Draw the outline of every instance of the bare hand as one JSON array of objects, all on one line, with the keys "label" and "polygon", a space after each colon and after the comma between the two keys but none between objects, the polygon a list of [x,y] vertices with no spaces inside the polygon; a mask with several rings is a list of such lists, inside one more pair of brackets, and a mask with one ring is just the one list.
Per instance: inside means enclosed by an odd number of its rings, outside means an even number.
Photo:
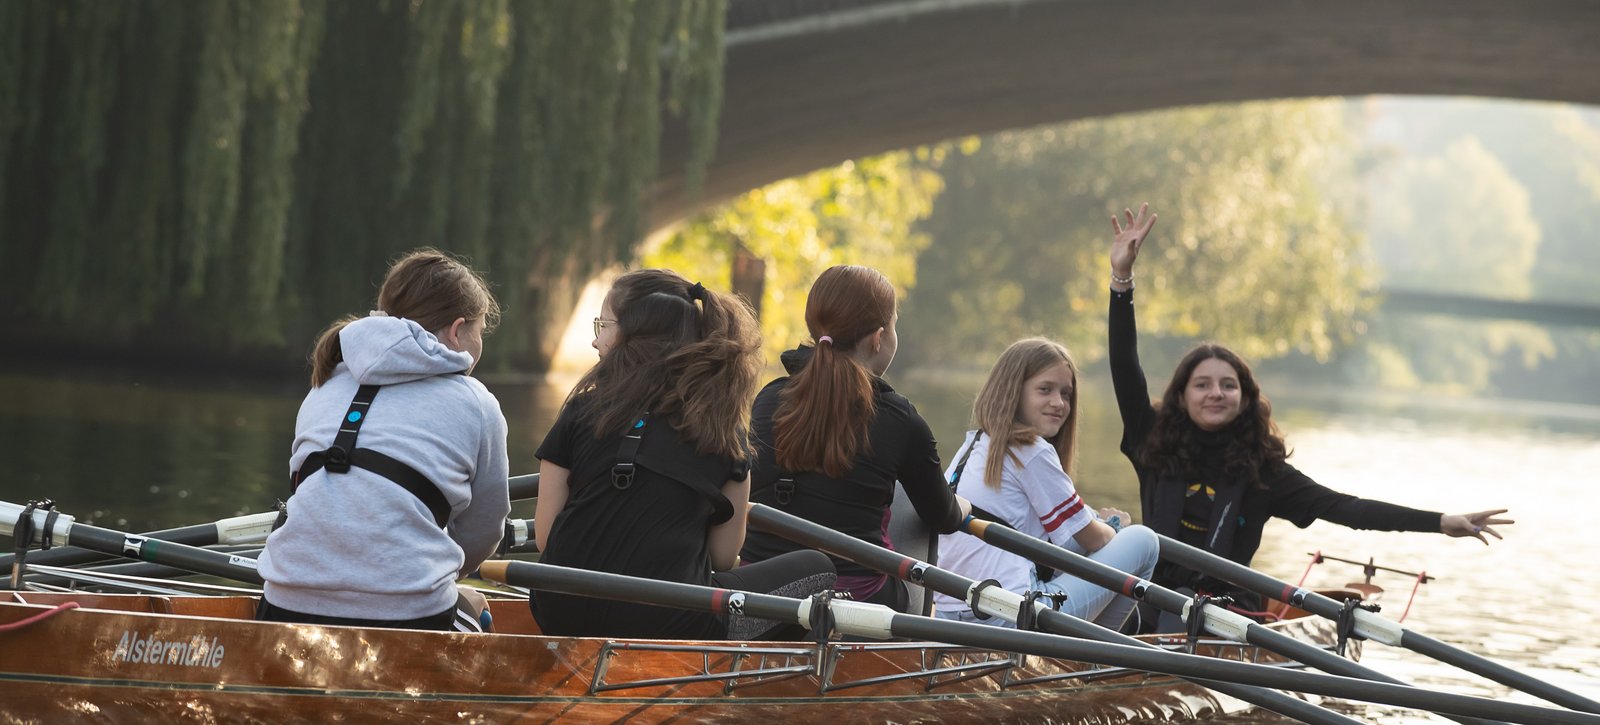
[{"label": "bare hand", "polygon": [[1111,269],[1115,276],[1122,278],[1131,278],[1133,266],[1141,246],[1157,219],[1157,214],[1148,213],[1148,203],[1143,203],[1136,217],[1132,210],[1124,209],[1125,223],[1115,215],[1111,216],[1115,235],[1110,254]]},{"label": "bare hand", "polygon": [[1507,518],[1497,518],[1499,514],[1507,513],[1508,509],[1498,509],[1460,515],[1442,515],[1440,528],[1441,532],[1452,537],[1474,537],[1486,545],[1490,542],[1482,535],[1486,533],[1499,539],[1504,537],[1493,529],[1492,525],[1514,524],[1514,520]]},{"label": "bare hand", "polygon": [[1127,512],[1113,507],[1106,507],[1098,510],[1098,515],[1101,520],[1109,523],[1113,517],[1118,518],[1118,524],[1114,527],[1119,529],[1127,526],[1133,523],[1131,515]]}]

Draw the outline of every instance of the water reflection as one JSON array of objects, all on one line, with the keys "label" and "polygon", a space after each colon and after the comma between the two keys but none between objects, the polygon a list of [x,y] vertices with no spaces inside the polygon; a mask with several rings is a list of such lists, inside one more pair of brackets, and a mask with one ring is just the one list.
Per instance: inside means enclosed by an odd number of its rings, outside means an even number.
[{"label": "water reflection", "polygon": [[[1600,698],[1600,635],[1584,626],[1600,591],[1600,567],[1594,567],[1588,494],[1600,479],[1600,412],[1588,408],[1515,406],[1491,401],[1418,408],[1413,401],[1361,401],[1297,392],[1300,398],[1275,400],[1295,454],[1291,461],[1314,478],[1338,490],[1433,510],[1460,512],[1506,505],[1518,520],[1494,546],[1430,535],[1354,531],[1322,522],[1303,530],[1278,520],[1270,523],[1255,566],[1282,579],[1298,580],[1314,550],[1438,576],[1420,592],[1408,624],[1428,634],[1507,663],[1591,697]],[[285,490],[288,448],[303,385],[64,376],[0,373],[0,439],[7,444],[0,465],[0,498],[14,502],[49,497],[81,520],[129,530],[152,530],[267,509]],[[1108,383],[1089,372],[1082,381],[1079,484],[1090,503],[1138,511],[1136,480],[1117,447],[1121,431]],[[534,452],[568,391],[570,380],[534,383],[488,381],[508,417],[513,474],[535,471]],[[891,375],[893,384],[913,400],[932,425],[947,461],[966,428],[978,376]],[[1403,651],[1370,646],[1366,660],[1378,669],[1425,686],[1533,703],[1530,698]],[[1326,563],[1311,574],[1310,584],[1330,585],[1360,578],[1357,569]],[[1385,574],[1387,614],[1399,616],[1411,582]],[[1411,722],[1415,715],[1352,705],[1360,718],[1387,723]],[[531,504],[524,503],[516,515],[532,516]],[[1246,722],[1274,722],[1258,715]]]}]

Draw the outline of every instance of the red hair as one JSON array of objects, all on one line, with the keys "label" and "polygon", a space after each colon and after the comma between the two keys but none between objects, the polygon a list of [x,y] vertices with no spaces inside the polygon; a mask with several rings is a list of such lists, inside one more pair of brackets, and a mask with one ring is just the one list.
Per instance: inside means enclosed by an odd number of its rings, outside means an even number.
[{"label": "red hair", "polygon": [[853,467],[856,456],[867,448],[867,431],[876,413],[872,374],[852,354],[860,343],[874,333],[895,323],[896,299],[894,287],[882,273],[868,267],[840,265],[825,270],[814,283],[807,298],[806,323],[812,338],[819,341],[810,360],[793,376],[781,394],[773,422],[777,464],[790,471],[820,471],[831,477],[840,477]]}]

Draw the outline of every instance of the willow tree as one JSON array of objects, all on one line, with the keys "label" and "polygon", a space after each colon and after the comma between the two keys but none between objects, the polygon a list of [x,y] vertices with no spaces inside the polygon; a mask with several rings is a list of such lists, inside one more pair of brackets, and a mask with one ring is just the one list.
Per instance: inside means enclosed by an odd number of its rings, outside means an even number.
[{"label": "willow tree", "polygon": [[0,305],[18,340],[231,355],[264,350],[273,361],[299,354],[314,331],[336,315],[366,309],[387,259],[423,244],[463,254],[489,273],[510,312],[497,351],[537,368],[549,358],[544,320],[565,320],[576,298],[562,293],[594,270],[628,256],[640,235],[645,187],[654,180],[663,113],[685,116],[696,166],[709,157],[720,100],[723,0],[410,0],[291,0],[197,3],[180,0],[6,0],[0,4],[0,191]]}]

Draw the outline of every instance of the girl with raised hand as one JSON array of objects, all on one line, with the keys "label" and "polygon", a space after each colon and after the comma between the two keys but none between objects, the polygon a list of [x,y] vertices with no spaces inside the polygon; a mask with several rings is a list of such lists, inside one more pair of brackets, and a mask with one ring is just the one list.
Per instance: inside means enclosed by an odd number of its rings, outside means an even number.
[{"label": "girl with raised hand", "polygon": [[[752,500],[888,548],[889,511],[898,480],[921,518],[939,533],[956,531],[969,509],[965,502],[952,494],[944,482],[932,432],[913,406],[881,378],[896,353],[896,292],[884,274],[862,266],[835,266],[821,273],[807,297],[805,320],[815,344],[783,353],[781,360],[790,375],[772,381],[757,395],[753,410],[756,451]],[[908,592],[899,581],[844,559],[832,560],[839,573],[838,589],[856,599],[906,609]],[[743,547],[746,561],[762,561],[796,550],[799,546],[771,533],[753,532]]]},{"label": "girl with raised hand", "polygon": [[[825,556],[810,550],[761,565],[735,568],[745,536],[749,489],[749,406],[761,368],[759,333],[753,316],[744,301],[694,285],[669,270],[645,269],[624,274],[613,284],[593,325],[599,362],[580,379],[536,454],[541,463],[535,530],[544,563],[678,582],[803,597],[831,586],[835,575]],[[776,622],[735,617],[730,622],[713,614],[536,591],[532,606],[542,630],[555,635],[719,640],[756,638],[778,627]]]},{"label": "girl with raised hand", "polygon": [[[1150,576],[1158,557],[1158,542],[1152,530],[1133,524],[1127,512],[1107,507],[1093,512],[1076,491],[1069,473],[1074,469],[1078,416],[1076,367],[1064,346],[1044,338],[1032,338],[1015,342],[1000,356],[976,400],[973,415],[977,430],[969,434],[949,472],[949,480],[985,517],[1144,579]],[[1033,591],[1055,596],[1060,611],[1118,630],[1134,606],[1134,600],[1064,573],[1040,572],[1032,562],[965,534],[948,534],[940,537],[940,566],[975,579],[995,579],[1003,588],[1020,594]],[[934,600],[940,618],[1015,626],[1000,619],[979,619],[964,602],[939,593]]]},{"label": "girl with raised hand", "polygon": [[269,536],[258,567],[265,581],[258,620],[475,631],[479,612],[453,584],[496,551],[510,507],[507,488],[506,423],[497,400],[470,373],[482,354],[484,335],[495,326],[501,311],[483,279],[465,264],[436,250],[422,249],[403,256],[390,267],[378,295],[377,308],[366,317],[340,319],[322,333],[313,351],[312,389],[300,406],[290,464],[293,487],[282,526]]},{"label": "girl with raised hand", "polygon": [[[1113,216],[1108,337],[1113,382],[1124,427],[1121,449],[1133,465],[1139,480],[1143,521],[1157,532],[1247,566],[1259,546],[1267,519],[1281,517],[1302,528],[1319,519],[1356,529],[1432,532],[1487,541],[1486,535],[1502,538],[1492,526],[1513,523],[1500,509],[1449,516],[1339,493],[1317,483],[1288,463],[1289,449],[1271,414],[1271,406],[1244,360],[1225,346],[1200,343],[1180,361],[1161,400],[1153,406],[1138,357],[1133,299],[1135,260],[1156,219],[1145,204],[1137,214],[1125,209],[1123,220]],[[1156,571],[1154,581],[1168,587],[1232,594],[1250,609],[1259,609],[1255,597],[1180,566],[1163,562]],[[1169,631],[1182,625],[1170,616],[1162,618],[1161,629]]]}]

